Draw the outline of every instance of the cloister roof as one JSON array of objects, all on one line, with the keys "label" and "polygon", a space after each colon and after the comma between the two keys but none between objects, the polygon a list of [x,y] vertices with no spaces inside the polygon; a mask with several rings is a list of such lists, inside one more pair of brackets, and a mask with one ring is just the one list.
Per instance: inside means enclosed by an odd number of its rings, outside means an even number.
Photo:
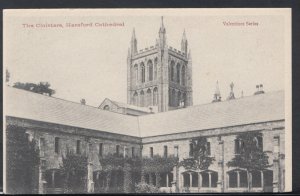
[{"label": "cloister roof", "polygon": [[284,91],[276,91],[263,94],[250,96],[237,99],[200,105],[190,107],[167,112],[147,115],[139,117],[139,125],[141,132],[141,137],[145,137],[168,134],[201,130],[233,126],[256,123],[283,120],[285,119],[284,95]]},{"label": "cloister roof", "polygon": [[146,115],[137,117],[101,110],[96,107],[89,106],[56,98],[30,92],[10,87],[6,87],[4,104],[5,108],[5,115],[15,117],[46,122],[71,126],[108,132],[139,137],[148,137],[167,134],[225,127],[247,124],[281,120],[285,120],[284,97],[284,91],[277,91],[226,101],[199,105],[167,112]]},{"label": "cloister roof", "polygon": [[17,117],[27,119],[40,121],[83,128],[96,130],[132,136],[140,136],[138,126],[137,119],[130,116],[99,109],[98,108],[64,100],[62,99],[51,97],[27,91],[9,87],[7,87],[6,90],[5,111],[7,116]]}]

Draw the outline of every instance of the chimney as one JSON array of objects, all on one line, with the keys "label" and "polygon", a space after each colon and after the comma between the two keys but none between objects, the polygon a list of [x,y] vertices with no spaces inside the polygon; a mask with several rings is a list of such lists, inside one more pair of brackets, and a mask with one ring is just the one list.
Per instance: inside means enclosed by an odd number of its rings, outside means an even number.
[{"label": "chimney", "polygon": [[260,85],[256,85],[256,89],[258,90],[254,93],[254,95],[263,94],[264,94],[263,88],[263,84],[258,84]]}]

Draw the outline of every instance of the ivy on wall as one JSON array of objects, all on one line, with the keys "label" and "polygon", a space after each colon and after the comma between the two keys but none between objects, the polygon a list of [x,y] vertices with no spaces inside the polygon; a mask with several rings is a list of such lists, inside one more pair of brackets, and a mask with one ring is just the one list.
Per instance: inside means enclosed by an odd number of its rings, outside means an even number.
[{"label": "ivy on wall", "polygon": [[262,133],[258,132],[245,132],[247,133],[242,133],[238,135],[237,134],[236,140],[240,141],[241,143],[241,148],[239,153],[236,153],[232,160],[227,163],[227,167],[241,168],[246,170],[247,172],[248,191],[250,191],[251,187],[250,178],[250,172],[255,171],[261,171],[273,166],[269,164],[268,160],[269,158],[267,154],[267,153],[271,151],[263,151],[262,147],[258,145],[258,138],[262,138]]},{"label": "ivy on wall", "polygon": [[207,150],[208,152],[207,142],[207,138],[205,137],[199,137],[191,140],[191,143],[193,147],[192,150],[192,155],[190,158],[182,159],[184,160],[179,163],[179,166],[183,166],[185,169],[190,170],[207,170],[210,165],[215,161],[215,158],[208,155]]},{"label": "ivy on wall", "polygon": [[38,177],[37,173],[40,162],[39,155],[39,150],[36,144],[35,140],[30,141],[25,129],[24,128],[12,125],[8,125],[6,128],[6,189],[7,193],[12,194],[23,194],[38,193],[33,190],[37,190],[37,183]]},{"label": "ivy on wall", "polygon": [[71,151],[67,151],[66,155],[62,157],[62,165],[60,166],[60,170],[61,174],[64,179],[64,192],[67,193],[82,193],[86,192],[86,188],[87,168],[88,160],[87,156],[83,155],[79,155],[74,153]]}]

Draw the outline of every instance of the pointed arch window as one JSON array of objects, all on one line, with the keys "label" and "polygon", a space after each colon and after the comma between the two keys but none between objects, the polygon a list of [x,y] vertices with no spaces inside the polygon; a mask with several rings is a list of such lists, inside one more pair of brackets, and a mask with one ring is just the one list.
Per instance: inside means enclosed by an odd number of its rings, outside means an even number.
[{"label": "pointed arch window", "polygon": [[149,81],[152,81],[153,79],[153,64],[151,60],[150,61],[149,59],[148,64],[149,78],[148,76]]},{"label": "pointed arch window", "polygon": [[172,90],[171,101],[171,106],[173,106],[173,107],[177,105],[175,105],[176,101],[176,93],[174,89]]},{"label": "pointed arch window", "polygon": [[172,91],[169,87],[169,106],[172,106]]},{"label": "pointed arch window", "polygon": [[136,63],[134,66],[134,73],[135,83],[137,86],[139,78],[138,75],[139,75],[138,72],[138,66]]},{"label": "pointed arch window", "polygon": [[140,106],[143,107],[144,107],[145,103],[144,97],[144,93],[143,89],[140,93]]},{"label": "pointed arch window", "polygon": [[144,106],[150,106],[151,104],[151,89],[148,89],[147,92],[147,96],[146,105]]},{"label": "pointed arch window", "polygon": [[138,94],[136,91],[133,96],[133,105],[136,105],[137,107],[138,103]]},{"label": "pointed arch window", "polygon": [[141,65],[141,82],[144,83],[145,81],[145,67],[143,62]]},{"label": "pointed arch window", "polygon": [[171,71],[170,70],[171,73],[171,81],[174,81],[175,73],[175,62],[173,61],[171,61],[171,67],[170,65]]},{"label": "pointed arch window", "polygon": [[177,67],[176,73],[177,71],[177,77],[176,75],[177,79],[177,83],[180,84],[180,74],[181,76],[180,71],[180,65],[178,62]]},{"label": "pointed arch window", "polygon": [[158,61],[157,58],[155,58],[154,63],[154,80],[158,79],[157,78],[157,65]]},{"label": "pointed arch window", "polygon": [[185,66],[182,66],[181,75],[181,81],[183,86],[185,85],[185,81],[186,79],[185,77],[186,73],[185,75],[186,69],[185,71]]}]

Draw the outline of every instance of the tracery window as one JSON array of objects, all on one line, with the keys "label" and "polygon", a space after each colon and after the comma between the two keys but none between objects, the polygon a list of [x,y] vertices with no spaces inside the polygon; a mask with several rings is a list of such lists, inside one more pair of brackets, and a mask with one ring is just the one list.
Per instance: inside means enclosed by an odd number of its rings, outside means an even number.
[{"label": "tracery window", "polygon": [[145,67],[143,62],[141,65],[141,82],[144,83],[145,81]]},{"label": "tracery window", "polygon": [[185,81],[186,80],[185,76],[186,78],[185,73],[185,66],[182,66],[181,75],[181,81],[183,86],[185,85]]},{"label": "tracery window", "polygon": [[148,63],[149,78],[149,81],[152,81],[153,79],[153,64],[151,60],[149,60]]},{"label": "tracery window", "polygon": [[177,83],[180,84],[180,74],[181,76],[180,71],[180,65],[178,62],[177,67],[177,71],[176,69],[177,75]]}]

